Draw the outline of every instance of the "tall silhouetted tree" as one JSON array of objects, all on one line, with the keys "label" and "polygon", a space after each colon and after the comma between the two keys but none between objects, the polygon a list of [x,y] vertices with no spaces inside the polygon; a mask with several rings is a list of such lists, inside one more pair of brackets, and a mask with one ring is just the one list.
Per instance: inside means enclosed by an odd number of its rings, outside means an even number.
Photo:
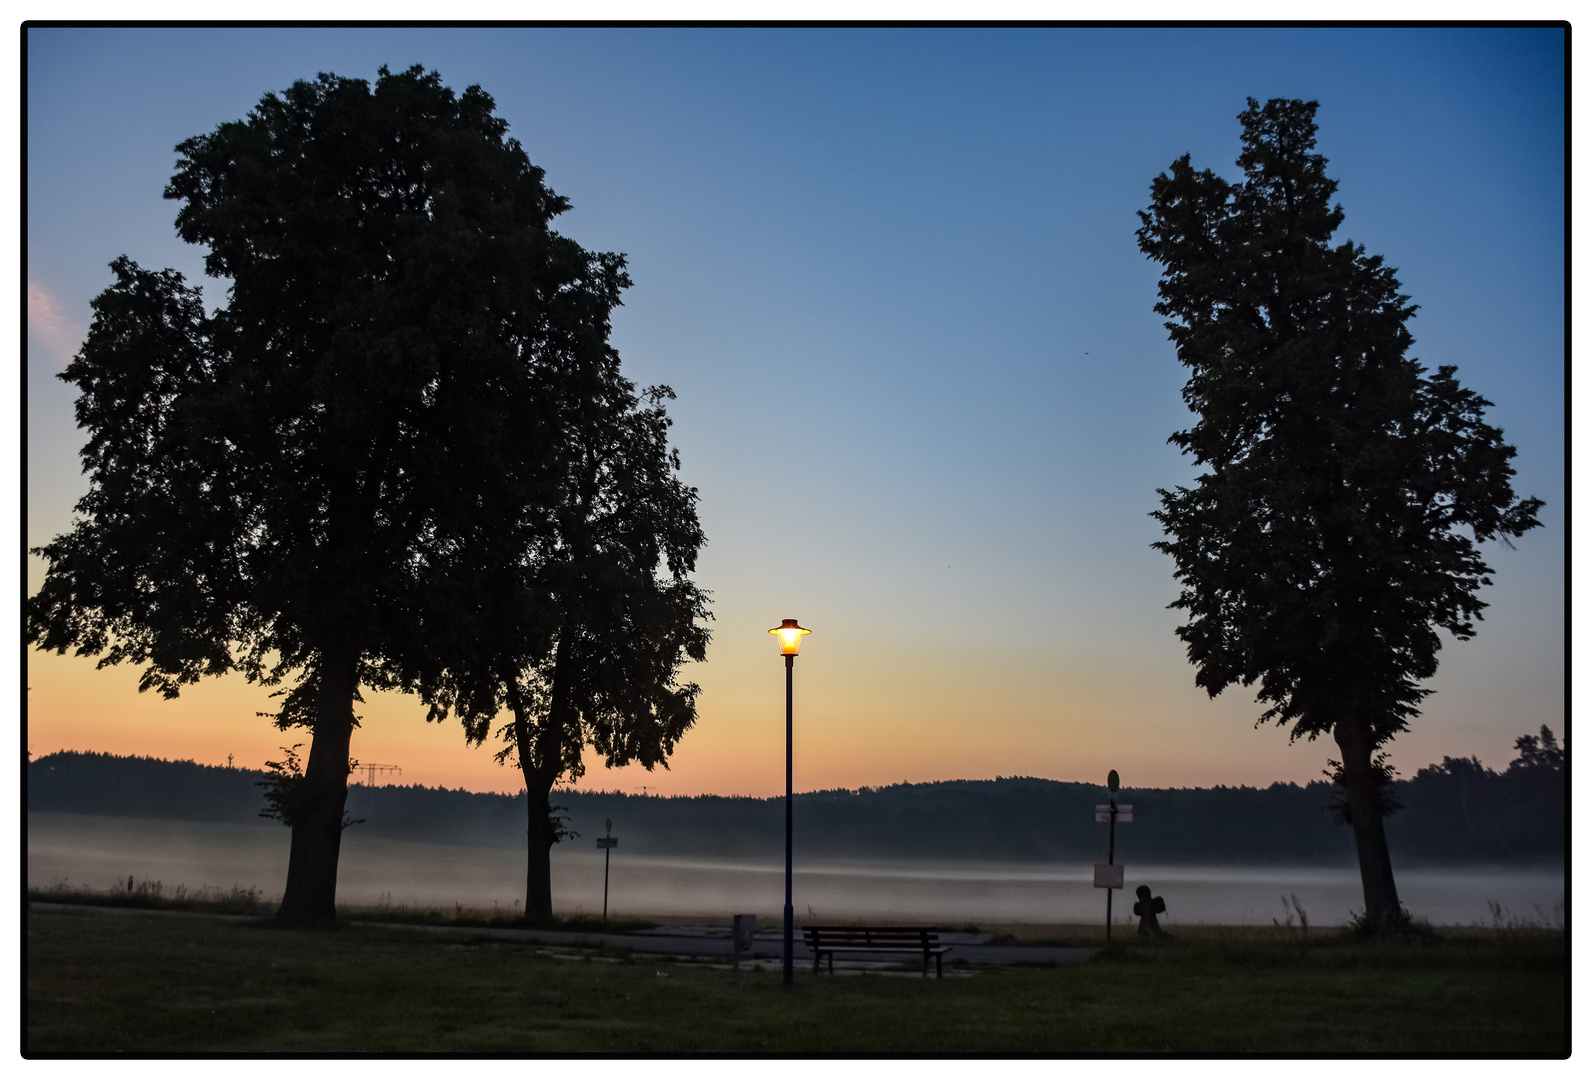
[{"label": "tall silhouetted tree", "polygon": [[[551,916],[550,848],[566,834],[549,798],[555,783],[583,775],[582,750],[590,745],[610,767],[639,762],[649,769],[663,763],[695,719],[698,686],[676,679],[685,660],[703,660],[708,639],[706,595],[687,579],[704,539],[695,512],[696,492],[679,481],[677,454],[667,446],[666,386],[638,392],[620,373],[618,354],[604,346],[567,352],[575,365],[559,379],[558,503],[548,531],[527,551],[500,550],[506,560],[454,564],[445,580],[448,588],[477,599],[474,607],[438,606],[453,622],[438,621],[435,631],[453,656],[472,658],[453,664],[427,692],[435,718],[456,711],[472,743],[488,738],[494,718],[505,708],[510,718],[498,732],[506,744],[497,759],[518,764],[528,794],[526,917],[535,920]],[[619,278],[609,298],[617,304]]]},{"label": "tall silhouetted tree", "polygon": [[1252,100],[1242,115],[1241,183],[1192,169],[1187,154],[1156,179],[1138,237],[1141,250],[1164,267],[1155,311],[1164,315],[1180,361],[1192,371],[1183,398],[1199,420],[1170,440],[1206,469],[1191,487],[1162,492],[1158,518],[1169,537],[1154,546],[1173,556],[1182,591],[1173,605],[1191,616],[1179,630],[1201,685],[1213,696],[1232,684],[1260,684],[1258,699],[1271,706],[1259,720],[1291,725],[1291,739],[1331,733],[1341,752],[1340,781],[1361,867],[1367,927],[1387,930],[1401,915],[1384,832],[1387,769],[1379,748],[1405,727],[1429,692],[1419,684],[1437,671],[1438,628],[1468,639],[1484,605],[1475,595],[1490,573],[1476,547],[1483,539],[1518,536],[1536,525],[1540,499],[1516,500],[1511,485],[1513,450],[1482,417],[1490,403],[1459,386],[1449,365],[1430,373],[1406,354],[1413,341],[1406,324],[1415,312],[1388,266],[1353,243],[1330,243],[1344,216],[1315,145],[1315,102]]},{"label": "tall silhouetted tree", "polygon": [[230,281],[227,303],[213,315],[175,272],[148,273],[124,258],[113,264],[117,281],[97,299],[87,342],[62,377],[79,386],[78,423],[89,431],[83,458],[91,482],[71,531],[40,550],[50,564],[45,586],[28,604],[28,638],[43,647],[145,665],[140,685],[174,697],[182,684],[235,670],[262,684],[288,683],[277,723],[311,727],[313,736],[297,808],[281,918],[292,923],[332,919],[351,739],[360,687],[435,687],[455,658],[425,632],[448,604],[467,609],[478,599],[437,588],[438,569],[464,562],[499,565],[543,542],[560,501],[560,402],[571,350],[606,345],[606,318],[594,325],[590,297],[621,272],[618,256],[593,256],[549,227],[568,202],[550,191],[478,86],[457,95],[419,67],[366,81],[325,75],[263,98],[247,118],[185,142],[166,197],[179,200],[178,234],[207,248],[206,273]]}]

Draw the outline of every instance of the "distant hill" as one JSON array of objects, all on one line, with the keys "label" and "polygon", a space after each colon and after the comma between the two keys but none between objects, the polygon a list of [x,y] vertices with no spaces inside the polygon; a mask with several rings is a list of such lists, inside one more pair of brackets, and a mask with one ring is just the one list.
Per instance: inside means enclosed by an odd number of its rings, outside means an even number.
[{"label": "distant hill", "polygon": [[[796,795],[796,850],[802,858],[980,859],[998,861],[1091,861],[1104,854],[1104,827],[1093,822],[1093,807],[1108,795],[1100,786],[1021,777],[809,792]],[[1324,782],[1303,785],[1277,783],[1265,788],[1125,789],[1118,799],[1134,806],[1134,821],[1117,828],[1120,860],[1159,863],[1353,865],[1352,836],[1330,815],[1331,786]],[[1563,769],[1524,768],[1495,773],[1471,759],[1449,759],[1395,785],[1405,809],[1388,820],[1390,843],[1399,863],[1557,862],[1563,858],[1565,830]],[[61,751],[28,763],[28,810],[263,824],[259,771],[141,757]],[[783,850],[783,800],[717,796],[669,797],[571,790],[554,792],[579,842],[588,846],[610,816],[626,849],[635,853],[776,858]],[[354,786],[350,788],[348,811],[367,835],[444,843],[518,848],[524,842],[525,797],[418,786]]]}]

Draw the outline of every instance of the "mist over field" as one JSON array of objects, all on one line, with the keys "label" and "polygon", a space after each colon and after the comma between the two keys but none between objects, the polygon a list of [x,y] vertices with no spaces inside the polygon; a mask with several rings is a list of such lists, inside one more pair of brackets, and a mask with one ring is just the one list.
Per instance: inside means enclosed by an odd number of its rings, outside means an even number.
[{"label": "mist over field", "polygon": [[[890,918],[939,922],[1014,923],[1093,922],[1103,918],[1104,894],[1092,888],[1089,862],[1030,863],[872,859],[797,862],[794,889],[797,918]],[[167,888],[257,886],[266,896],[278,896],[285,875],[289,831],[273,824],[224,824],[33,811],[28,818],[28,882],[33,889],[59,883],[105,889],[128,878],[159,880]],[[506,847],[427,843],[361,835],[356,826],[345,834],[339,884],[340,903],[516,909],[523,899],[525,852]],[[1116,897],[1115,914],[1123,919],[1137,884],[1148,884],[1167,901],[1166,923],[1268,924],[1285,918],[1282,896],[1295,897],[1314,925],[1338,925],[1361,907],[1359,874],[1351,867],[1157,866],[1125,858],[1127,892]],[[611,865],[610,914],[723,917],[752,912],[772,922],[782,905],[782,864],[778,859],[663,856],[629,849],[622,838]],[[1561,923],[1565,881],[1562,869],[1496,867],[1399,868],[1400,895],[1411,912],[1438,924],[1488,924],[1491,900],[1519,918]],[[554,909],[567,914],[601,911],[603,858],[586,837],[553,848]]]},{"label": "mist over field", "polygon": [[[799,793],[795,801],[795,906],[799,918],[895,918],[943,923],[1092,922],[1103,917],[1104,896],[1092,887],[1092,864],[1105,858],[1106,830],[1093,819],[1104,789],[1034,777]],[[104,889],[131,876],[176,889],[251,887],[276,897],[285,880],[290,830],[262,818],[261,772],[105,754],[59,753],[28,765],[28,876],[32,889],[61,884]],[[1116,860],[1128,868],[1116,915],[1129,915],[1134,888],[1145,883],[1166,900],[1168,923],[1267,924],[1286,917],[1282,897],[1296,898],[1314,925],[1340,925],[1364,904],[1349,831],[1332,819],[1329,786],[1278,784],[1267,788],[1123,789],[1121,801],[1135,806],[1133,820],[1116,829]],[[732,797],[646,797],[614,792],[561,790],[554,796],[572,836],[552,849],[553,905],[566,915],[601,911],[603,862],[594,842],[610,818],[619,841],[612,860],[609,912],[642,916],[777,916],[783,903],[783,800]],[[1449,760],[1397,786],[1405,808],[1389,819],[1400,897],[1411,913],[1439,924],[1490,923],[1492,901],[1522,920],[1563,921],[1563,772],[1541,769],[1497,773]],[[412,786],[350,787],[337,890],[340,903],[518,910],[525,896],[525,797]]]}]

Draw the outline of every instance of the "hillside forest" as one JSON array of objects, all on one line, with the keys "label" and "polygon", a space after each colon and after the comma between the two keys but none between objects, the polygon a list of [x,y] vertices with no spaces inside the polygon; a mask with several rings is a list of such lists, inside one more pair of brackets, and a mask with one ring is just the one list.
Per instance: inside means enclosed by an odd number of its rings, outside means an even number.
[{"label": "hillside forest", "polygon": [[[1103,786],[1028,777],[1001,777],[806,792],[795,795],[795,849],[801,858],[1030,861],[1091,860],[1101,853],[1105,832],[1092,813],[1109,795]],[[1392,784],[1391,796],[1400,807],[1387,821],[1393,855],[1402,865],[1563,862],[1565,841],[1565,756],[1551,729],[1516,740],[1517,756],[1502,773],[1483,766],[1476,758],[1446,758]],[[1353,840],[1337,818],[1338,790],[1325,780],[1308,784],[1275,783],[1267,787],[1124,788],[1118,802],[1133,805],[1133,822],[1118,827],[1118,857],[1161,863],[1353,865]],[[262,825],[270,776],[262,771],[143,757],[64,751],[33,760],[27,767],[28,810]],[[628,853],[776,859],[783,850],[783,799],[711,795],[659,796],[612,791],[569,789],[554,793],[572,843],[590,844],[611,817]],[[524,848],[525,797],[414,785],[355,785],[350,786],[347,814],[366,835],[471,846]]]}]

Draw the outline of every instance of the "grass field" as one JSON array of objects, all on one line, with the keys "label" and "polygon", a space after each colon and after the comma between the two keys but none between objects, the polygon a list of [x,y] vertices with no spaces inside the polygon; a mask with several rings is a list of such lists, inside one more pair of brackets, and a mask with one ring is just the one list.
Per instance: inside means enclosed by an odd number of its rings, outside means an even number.
[{"label": "grass field", "polygon": [[332,1052],[587,1054],[591,1053],[1068,1054],[1102,1053],[1566,1055],[1567,968],[1562,933],[1537,931],[1428,937],[1371,945],[1343,935],[1263,939],[1216,932],[1154,946],[1114,946],[1086,964],[1062,967],[949,969],[943,981],[881,973],[831,977],[800,972],[794,988],[782,987],[777,973],[619,954],[567,953],[528,945],[419,938],[372,926],[289,932],[259,921],[190,914],[138,915],[85,907],[28,913],[25,1053],[29,1055]]}]

